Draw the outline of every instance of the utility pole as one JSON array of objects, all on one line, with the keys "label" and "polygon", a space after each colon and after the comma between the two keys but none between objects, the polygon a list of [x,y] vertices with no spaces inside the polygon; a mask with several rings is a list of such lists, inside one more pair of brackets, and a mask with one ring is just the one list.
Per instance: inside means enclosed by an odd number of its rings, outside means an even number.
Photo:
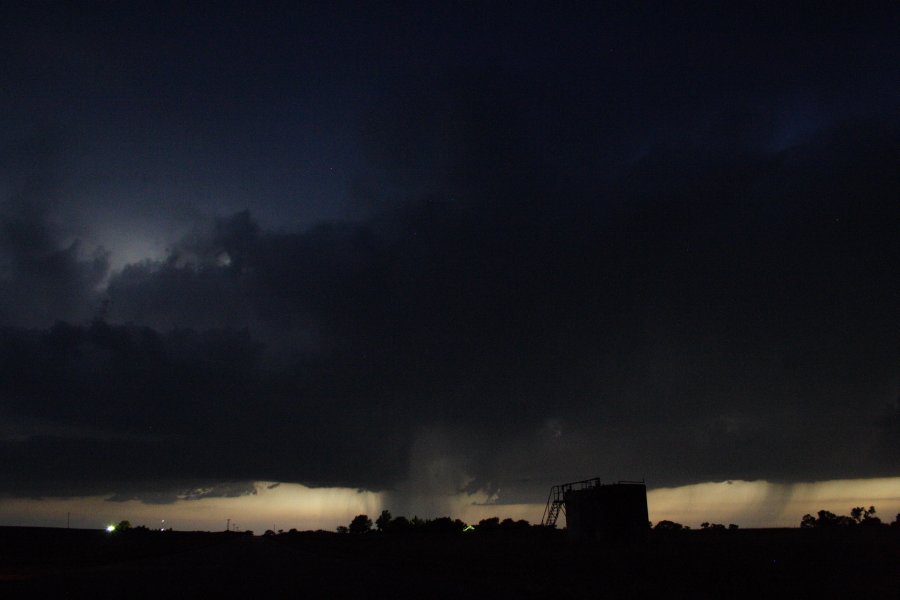
[{"label": "utility pole", "polygon": [[231,519],[229,517],[227,520],[226,531],[230,531],[230,523]]},{"label": "utility pole", "polygon": [[71,513],[69,512],[67,512],[67,529],[71,528],[70,527],[70,517]]}]

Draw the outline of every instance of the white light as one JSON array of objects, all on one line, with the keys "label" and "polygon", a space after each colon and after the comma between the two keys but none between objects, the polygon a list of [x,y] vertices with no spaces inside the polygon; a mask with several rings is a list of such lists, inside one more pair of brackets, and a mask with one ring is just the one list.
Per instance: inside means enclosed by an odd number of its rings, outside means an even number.
[{"label": "white light", "polygon": [[114,525],[110,525],[106,527],[106,531],[111,533],[111,532],[115,531],[115,527]]}]

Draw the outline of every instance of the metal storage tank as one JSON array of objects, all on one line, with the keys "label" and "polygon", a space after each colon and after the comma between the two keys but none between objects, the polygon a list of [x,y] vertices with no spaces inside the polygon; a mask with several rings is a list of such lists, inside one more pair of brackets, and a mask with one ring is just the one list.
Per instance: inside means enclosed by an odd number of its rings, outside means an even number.
[{"label": "metal storage tank", "polygon": [[616,483],[602,484],[599,479],[592,479],[552,487],[546,516],[555,515],[551,523],[545,518],[546,524],[554,524],[559,512],[565,512],[568,536],[571,541],[597,541],[607,543],[639,543],[645,539],[649,528],[646,486],[644,482],[621,481]]}]

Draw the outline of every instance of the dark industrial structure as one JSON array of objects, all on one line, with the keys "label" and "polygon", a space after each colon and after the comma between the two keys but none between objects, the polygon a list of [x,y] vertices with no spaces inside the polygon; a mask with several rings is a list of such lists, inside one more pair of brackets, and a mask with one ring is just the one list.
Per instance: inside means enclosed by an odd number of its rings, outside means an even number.
[{"label": "dark industrial structure", "polygon": [[555,526],[561,512],[565,514],[569,539],[573,541],[598,541],[608,543],[634,543],[644,539],[649,528],[646,486],[644,482],[621,481],[616,483],[604,484],[597,478],[552,486],[541,523],[546,526]]}]

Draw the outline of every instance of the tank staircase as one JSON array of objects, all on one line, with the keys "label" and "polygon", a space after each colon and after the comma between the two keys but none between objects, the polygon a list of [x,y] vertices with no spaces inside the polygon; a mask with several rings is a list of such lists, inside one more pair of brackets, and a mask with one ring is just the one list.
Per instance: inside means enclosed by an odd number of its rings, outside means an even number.
[{"label": "tank staircase", "polygon": [[556,527],[559,516],[565,509],[565,493],[573,489],[577,490],[593,488],[601,485],[601,480],[598,478],[584,480],[551,486],[548,498],[542,518],[541,525],[548,527]]}]

